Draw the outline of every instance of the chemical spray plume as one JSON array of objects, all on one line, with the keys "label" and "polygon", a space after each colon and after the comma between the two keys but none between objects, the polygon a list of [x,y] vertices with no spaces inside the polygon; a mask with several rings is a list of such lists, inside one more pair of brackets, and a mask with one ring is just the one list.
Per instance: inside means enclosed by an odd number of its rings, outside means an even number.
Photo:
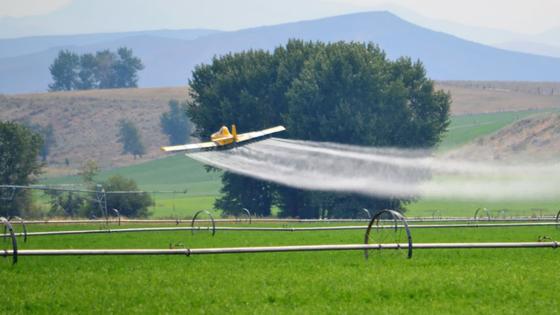
[{"label": "chemical spray plume", "polygon": [[187,154],[188,156],[205,164],[235,173],[302,189],[356,193],[381,197],[395,197],[402,198],[421,197],[455,199],[498,200],[539,200],[556,198],[560,192],[560,164],[527,164],[505,165],[487,162],[476,162],[438,157],[426,150],[407,150],[391,148],[377,148],[329,143],[272,138],[223,151],[210,151]]}]

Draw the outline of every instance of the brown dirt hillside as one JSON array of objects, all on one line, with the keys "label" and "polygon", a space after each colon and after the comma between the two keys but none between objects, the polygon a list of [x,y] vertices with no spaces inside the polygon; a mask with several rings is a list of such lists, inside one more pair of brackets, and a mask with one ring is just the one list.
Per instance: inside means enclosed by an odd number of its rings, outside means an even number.
[{"label": "brown dirt hillside", "polygon": [[[170,99],[184,100],[188,94],[185,87],[172,88],[97,90],[85,91],[11,95],[0,95],[0,120],[28,121],[43,125],[52,124],[57,142],[49,158],[50,171],[59,170],[71,170],[79,167],[85,159],[95,159],[101,167],[108,168],[140,162],[162,156],[159,147],[167,142],[167,138],[162,134],[159,124],[159,116],[168,109],[167,105]],[[123,118],[133,121],[139,129],[142,140],[146,147],[147,153],[142,159],[135,160],[129,155],[121,155],[121,145],[117,143],[118,121]],[[69,168],[64,166],[64,162],[67,157],[71,164]]]},{"label": "brown dirt hillside", "polygon": [[478,139],[472,143],[450,153],[449,157],[459,157],[471,160],[500,161],[520,161],[531,162],[560,161],[560,114],[554,113],[549,113],[530,117],[516,122],[511,125],[501,129],[495,133]]},{"label": "brown dirt hillside", "polygon": [[[167,138],[160,132],[159,117],[167,108],[168,101],[172,99],[184,100],[187,96],[187,86],[167,88],[124,89],[9,95],[0,95],[0,120],[30,121],[42,125],[53,124],[57,143],[49,159],[49,173],[54,174],[73,172],[85,159],[95,159],[102,168],[109,168],[136,163],[164,156],[159,150],[159,146],[167,143]],[[560,91],[560,84],[550,83],[528,83],[518,82],[512,83],[457,81],[437,82],[437,88],[450,92],[453,98],[452,111],[454,115],[560,107],[560,96],[554,91]],[[116,141],[118,120],[123,118],[130,119],[137,125],[148,153],[141,159],[135,160],[129,155],[121,155],[121,146]],[[66,158],[70,160],[70,168],[63,165]]]}]

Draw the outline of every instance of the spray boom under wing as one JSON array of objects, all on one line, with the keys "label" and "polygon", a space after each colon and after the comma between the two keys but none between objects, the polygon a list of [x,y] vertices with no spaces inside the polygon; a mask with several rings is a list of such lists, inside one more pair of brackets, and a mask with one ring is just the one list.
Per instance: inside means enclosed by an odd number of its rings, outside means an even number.
[{"label": "spray boom under wing", "polygon": [[231,133],[227,126],[222,126],[219,131],[211,135],[211,141],[200,143],[160,147],[165,152],[180,152],[180,151],[188,153],[192,152],[205,151],[219,149],[226,149],[244,142],[257,141],[262,140],[275,133],[281,132],[286,130],[286,128],[282,126],[277,126],[263,130],[237,134],[236,126],[232,125]]}]

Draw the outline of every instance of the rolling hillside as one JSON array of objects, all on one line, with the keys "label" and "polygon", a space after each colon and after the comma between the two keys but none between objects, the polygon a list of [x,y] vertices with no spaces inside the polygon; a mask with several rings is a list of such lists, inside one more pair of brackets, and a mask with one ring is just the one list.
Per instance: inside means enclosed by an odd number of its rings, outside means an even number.
[{"label": "rolling hillside", "polygon": [[[160,132],[159,117],[167,108],[168,101],[172,99],[184,100],[187,96],[187,87],[170,88],[125,89],[10,95],[0,95],[0,120],[28,121],[42,125],[53,124],[57,142],[49,159],[48,176],[73,173],[85,159],[94,159],[105,169],[139,163],[166,156],[159,151],[160,146],[167,143],[167,138]],[[560,95],[541,95],[531,92],[546,89],[560,91],[560,84],[544,83],[511,83],[509,89],[494,82],[454,82],[437,82],[437,88],[449,91],[453,97],[452,114],[462,116],[455,119],[468,124],[487,124],[478,129],[492,132],[532,112],[526,110],[543,110],[560,108]],[[117,126],[118,121],[123,118],[132,120],[138,127],[148,153],[141,159],[134,160],[130,155],[121,155],[121,145],[116,142]],[[443,143],[444,148],[457,143],[464,143],[469,137],[459,125],[450,128],[459,128],[458,139],[451,137]],[[484,121],[477,121],[472,114],[516,112],[511,114],[497,115]],[[70,167],[64,166],[65,159],[70,160]]]},{"label": "rolling hillside", "polygon": [[[193,68],[198,64],[210,61],[213,56],[250,49],[272,49],[292,38],[314,41],[346,41],[375,42],[392,58],[407,56],[421,60],[426,66],[429,76],[441,80],[506,80],[529,81],[560,81],[560,59],[514,52],[495,48],[468,41],[443,33],[423,28],[408,22],[388,12],[380,11],[337,16],[328,18],[247,29],[230,32],[212,33],[189,40],[182,38],[161,36],[156,33],[142,33],[120,38],[114,38],[99,42],[81,44],[71,49],[79,53],[129,46],[144,62],[147,68],[140,73],[140,87],[155,87],[185,85]],[[0,93],[13,93],[45,91],[50,80],[48,68],[60,48],[55,45],[43,51],[24,55],[0,58]]]},{"label": "rolling hillside", "polygon": [[478,138],[469,144],[454,151],[449,155],[476,160],[518,161],[518,160],[531,162],[542,161],[560,161],[560,114],[556,113],[545,113],[547,114],[536,115],[523,119],[519,120],[512,124],[493,133],[488,134]]},{"label": "rolling hillside", "polygon": [[[60,93],[31,94],[11,96],[0,96],[0,120],[28,121],[45,126],[49,123],[53,125],[56,141],[48,160],[50,174],[74,172],[84,160],[91,159],[96,160],[102,168],[109,168],[137,163],[162,156],[159,149],[162,144],[167,144],[167,139],[162,133],[159,124],[159,117],[163,112],[168,110],[168,103],[170,99],[184,100],[186,96],[186,88],[102,90]],[[122,147],[117,141],[118,125],[119,119],[128,119],[134,122],[138,128],[147,152],[142,159],[135,160],[129,155],[120,155]],[[69,160],[70,167],[64,166],[65,158]]]}]

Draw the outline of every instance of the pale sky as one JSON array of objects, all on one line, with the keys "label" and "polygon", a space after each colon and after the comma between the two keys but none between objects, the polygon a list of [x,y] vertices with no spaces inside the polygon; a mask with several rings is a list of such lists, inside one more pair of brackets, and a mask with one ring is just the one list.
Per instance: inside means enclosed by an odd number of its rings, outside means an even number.
[{"label": "pale sky", "polygon": [[391,0],[324,0],[333,2],[351,4],[368,8],[373,8],[385,4],[391,4],[412,10],[419,14],[427,17],[446,20],[467,25],[501,29],[522,33],[536,33],[560,26],[560,0]]},{"label": "pale sky", "polygon": [[512,32],[529,34],[542,32],[552,28],[560,27],[560,0],[273,0],[98,0],[0,0],[0,21],[9,20],[13,36],[30,35],[49,32],[58,33],[69,25],[75,33],[123,31],[170,28],[208,28],[224,30],[232,30],[264,25],[268,25],[362,11],[367,11],[394,6],[412,11],[427,18],[446,20],[467,25],[507,30]]},{"label": "pale sky", "polygon": [[57,10],[71,3],[73,0],[0,0],[0,16],[21,17],[47,14]]}]

